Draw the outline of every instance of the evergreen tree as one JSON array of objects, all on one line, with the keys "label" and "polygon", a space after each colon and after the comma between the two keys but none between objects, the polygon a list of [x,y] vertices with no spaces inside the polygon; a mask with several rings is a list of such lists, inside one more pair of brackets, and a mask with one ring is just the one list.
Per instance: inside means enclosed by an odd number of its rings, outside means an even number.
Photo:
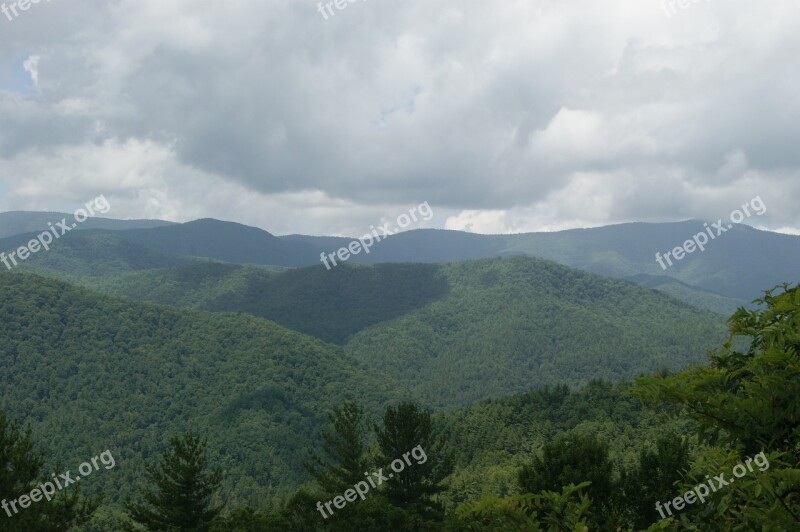
[{"label": "evergreen tree", "polygon": [[340,407],[335,408],[329,415],[334,432],[326,431],[321,434],[324,441],[324,452],[328,458],[323,458],[313,451],[309,451],[313,462],[304,464],[305,468],[319,483],[326,495],[339,495],[347,489],[351,488],[358,482],[363,480],[367,465],[365,456],[367,448],[367,428],[364,418],[363,408],[358,404],[352,401],[347,401]]},{"label": "evergreen tree", "polygon": [[[435,500],[435,496],[445,490],[443,480],[453,472],[454,463],[451,453],[446,449],[444,440],[434,432],[431,415],[414,403],[404,402],[395,408],[387,407],[383,420],[383,428],[375,427],[379,449],[379,463],[385,464],[384,471],[394,476],[385,483],[386,488],[385,493],[391,504],[404,509],[410,509],[427,518],[441,520],[444,514],[441,505]],[[404,464],[401,472],[389,468],[391,464],[398,460]],[[410,456],[413,449],[418,449],[414,457]],[[398,463],[397,469],[401,469]]]},{"label": "evergreen tree", "polygon": [[579,485],[584,482],[590,482],[587,492],[592,502],[592,514],[598,517],[598,525],[602,528],[607,528],[610,517],[617,514],[612,509],[612,503],[617,486],[612,480],[613,468],[607,443],[598,439],[595,435],[585,435],[569,433],[545,444],[541,455],[534,457],[531,463],[523,467],[519,475],[519,483],[524,493],[538,494],[544,491],[561,492],[563,487],[571,485]]},{"label": "evergreen tree", "polygon": [[661,518],[656,509],[656,502],[671,500],[675,497],[676,490],[675,483],[680,480],[689,468],[689,447],[686,439],[676,435],[666,435],[657,440],[655,449],[644,448],[640,451],[639,462],[632,471],[622,473],[619,507],[627,506],[630,510],[632,524],[635,530],[641,530],[656,522]]},{"label": "evergreen tree", "polygon": [[34,488],[38,488],[49,479],[40,475],[44,463],[43,454],[37,450],[31,436],[30,426],[22,430],[16,422],[7,418],[4,412],[0,410],[0,501],[3,505],[0,515],[0,531],[56,532],[87,523],[100,503],[100,499],[88,499],[79,496],[77,485],[57,492],[50,501],[42,499],[25,509],[18,503],[21,496],[28,496]]},{"label": "evergreen tree", "polygon": [[129,517],[150,531],[178,531],[207,532],[222,508],[212,506],[211,499],[222,479],[222,473],[220,469],[208,470],[207,441],[188,433],[182,436],[173,437],[168,450],[164,452],[157,467],[146,465],[146,470],[155,489],[142,489],[141,496],[145,503],[129,503],[127,506]]}]

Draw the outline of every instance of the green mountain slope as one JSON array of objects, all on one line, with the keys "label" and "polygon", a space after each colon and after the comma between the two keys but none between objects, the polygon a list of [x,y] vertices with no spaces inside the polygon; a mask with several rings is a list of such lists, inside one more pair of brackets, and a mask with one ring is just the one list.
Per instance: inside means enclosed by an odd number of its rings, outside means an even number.
[{"label": "green mountain slope", "polygon": [[202,219],[188,223],[152,229],[138,229],[122,232],[125,239],[157,252],[182,256],[205,257],[226,262],[242,264],[256,264],[291,267],[311,265],[319,261],[319,253],[309,243],[285,241],[260,229],[231,222],[226,222],[210,219]]},{"label": "green mountain slope", "polygon": [[115,497],[132,493],[141,477],[143,461],[163,449],[167,437],[190,426],[208,433],[217,460],[226,470],[225,490],[245,500],[267,501],[275,492],[294,487],[306,477],[301,466],[307,446],[318,444],[319,428],[329,408],[350,395],[376,408],[397,396],[390,377],[369,371],[337,348],[254,316],[204,313],[110,299],[63,283],[28,274],[4,274],[0,274],[0,406],[15,419],[32,422],[37,439],[52,452],[50,461],[71,467],[107,448],[119,459],[117,469],[93,477],[84,488],[90,492],[102,491]]},{"label": "green mountain slope", "polygon": [[275,272],[264,268],[210,263],[168,270],[154,270],[101,279],[84,279],[85,286],[116,296],[205,310],[245,312],[271,320],[284,326],[330,342],[342,344],[354,334],[374,324],[396,318],[416,308],[420,308],[443,295],[447,288],[437,266],[425,265],[386,264],[375,267],[341,267],[328,271],[321,267]]},{"label": "green mountain slope", "polygon": [[228,265],[191,266],[172,271],[146,271],[87,283],[91,287],[116,295],[209,310],[239,311],[252,313],[330,341],[343,342],[348,353],[380,371],[394,376],[434,405],[448,407],[559,382],[581,383],[595,377],[615,379],[663,368],[679,368],[702,358],[706,349],[719,344],[724,335],[724,316],[693,308],[660,293],[625,281],[605,278],[538,259],[520,256],[436,265],[341,266],[328,271],[321,266],[277,273]]},{"label": "green mountain slope", "polygon": [[[745,225],[737,225],[708,243],[705,252],[694,252],[664,271],[656,262],[655,254],[670,251],[705,229],[699,220],[674,223],[632,223],[589,229],[579,229],[548,233],[531,233],[512,235],[481,235],[446,230],[420,230],[404,232],[375,243],[368,254],[363,252],[350,258],[350,264],[405,263],[433,263],[519,255],[535,256],[605,276],[634,279],[692,304],[718,312],[727,312],[732,308],[760,296],[763,290],[784,282],[800,282],[800,237],[760,231]],[[234,223],[205,219],[192,222],[152,228],[121,230],[112,232],[139,249],[143,248],[160,255],[201,258],[231,263],[295,267],[320,265],[320,253],[332,253],[351,242],[349,238],[294,235],[276,237],[263,230]],[[670,277],[684,284],[661,283],[653,286],[651,277]],[[82,267],[68,262],[57,267],[64,273],[82,273],[71,269]],[[72,241],[90,237],[87,230],[68,235]]]},{"label": "green mountain slope", "polygon": [[[40,249],[37,253],[31,255],[24,261],[19,261],[15,269],[31,270],[53,277],[71,279],[78,276],[98,277],[148,269],[176,267],[198,262],[189,258],[156,252],[127,240],[117,233],[100,233],[93,231],[85,231],[81,233],[68,233],[52,243],[49,250]],[[0,250],[8,252],[25,245],[36,237],[36,233],[28,233],[0,239]],[[6,270],[5,266],[0,265],[0,269]]]},{"label": "green mountain slope", "polygon": [[[707,304],[712,311],[720,309],[720,302],[692,292],[697,289],[730,298],[749,302],[762,294],[763,290],[787,281],[800,281],[800,237],[757,230],[745,225],[737,225],[709,242],[704,252],[695,251],[665,271],[655,262],[655,254],[670,251],[704,229],[703,222],[691,220],[677,223],[631,223],[588,229],[579,229],[545,233],[529,233],[510,235],[477,235],[455,231],[429,230],[410,231],[389,237],[372,248],[370,254],[359,254],[350,261],[362,263],[405,262],[431,263],[523,254],[551,260],[566,265],[610,277],[625,278],[640,275],[672,277],[686,283],[685,290],[672,292],[685,300]],[[327,237],[305,237],[294,235],[283,238],[309,243],[318,248],[332,251],[345,244]]]},{"label": "green mountain slope", "polygon": [[746,300],[726,297],[707,290],[700,289],[687,284],[675,278],[663,275],[658,276],[645,274],[638,274],[624,279],[661,292],[696,307],[711,310],[726,316],[733,314],[739,307],[748,306],[750,302]]},{"label": "green mountain slope", "polygon": [[443,264],[442,271],[449,288],[447,295],[417,311],[359,332],[346,346],[347,352],[402,381],[436,406],[453,406],[556,382],[583,383],[593,378],[620,379],[662,368],[678,368],[702,359],[705,350],[717,345],[724,337],[724,318],[683,304],[669,297],[628,282],[604,278],[542,260],[522,257]]},{"label": "green mountain slope", "polygon": [[800,237],[761,231],[745,225],[737,225],[708,243],[705,252],[695,251],[665,270],[655,262],[655,254],[670,251],[704,230],[703,222],[693,220],[683,222],[664,224],[631,223],[590,229],[581,229],[550,233],[534,233],[510,236],[506,250],[534,255],[603,275],[621,277],[643,274],[671,276],[692,286],[731,298],[750,301],[761,295],[764,290],[785,282],[800,282]]}]

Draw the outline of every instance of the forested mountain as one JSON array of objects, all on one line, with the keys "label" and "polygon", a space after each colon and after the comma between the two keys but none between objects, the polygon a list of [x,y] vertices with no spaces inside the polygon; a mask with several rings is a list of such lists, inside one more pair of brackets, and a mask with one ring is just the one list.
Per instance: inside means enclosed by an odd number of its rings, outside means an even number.
[{"label": "forested mountain", "polygon": [[[759,296],[762,289],[782,283],[800,281],[800,237],[760,231],[744,225],[737,225],[709,243],[703,253],[696,251],[664,271],[655,261],[655,254],[670,251],[704,229],[702,221],[658,224],[632,223],[589,229],[510,235],[484,235],[442,230],[415,230],[397,234],[376,243],[369,252],[351,256],[349,263],[373,264],[406,262],[437,263],[523,254],[543,258],[602,275],[627,279],[657,289],[701,308],[727,313]],[[321,253],[333,253],[350,243],[350,238],[294,235],[278,237],[260,229],[211,219],[151,228],[106,231],[130,243],[131,251],[118,250],[123,255],[154,253],[182,258],[199,258],[230,263],[294,267],[319,265]],[[51,258],[47,265],[64,273],[108,272],[117,273],[126,270],[113,266],[88,266]],[[78,243],[85,239],[96,239],[96,231],[71,232],[54,244],[51,254],[60,254],[67,241],[81,248],[93,245]],[[10,250],[31,238],[28,234],[0,241],[0,250]],[[99,260],[121,261],[110,250],[99,256]],[[163,267],[157,261],[145,261],[151,268]],[[754,253],[742,255],[740,249],[753,249]],[[679,280],[682,284],[670,283],[669,279]],[[14,229],[4,229],[5,235]]]},{"label": "forested mountain", "polygon": [[[207,436],[211,460],[225,471],[214,500],[230,509],[247,505],[267,513],[247,515],[263,529],[306,530],[319,526],[313,505],[317,496],[298,489],[315,489],[302,465],[309,460],[308,449],[323,446],[328,410],[353,397],[366,407],[367,421],[376,421],[382,408],[411,398],[435,409],[434,423],[456,461],[439,498],[447,515],[446,529],[460,530],[464,519],[478,518],[501,497],[514,497],[528,486],[524,472],[544,453],[577,445],[609,453],[600,465],[610,494],[635,492],[652,475],[644,468],[656,442],[679,442],[695,430],[684,419],[665,422],[628,393],[628,384],[610,382],[666,368],[677,370],[705,359],[705,352],[726,339],[722,316],[700,310],[632,282],[606,278],[536,258],[517,256],[438,264],[342,265],[330,271],[321,266],[288,270],[207,262],[133,271],[136,260],[116,264],[110,259],[128,244],[118,233],[89,232],[64,242],[60,252],[40,260],[61,261],[71,255],[76,262],[62,269],[77,269],[90,241],[98,258],[106,248],[111,255],[97,262],[117,265],[65,276],[93,288],[89,290],[22,271],[0,273],[0,370],[0,409],[14,419],[32,424],[36,438],[46,443],[48,468],[65,469],[104,448],[113,448],[120,466],[80,485],[85,494],[106,494],[96,527],[117,527],[121,506],[143,481],[143,464],[152,462],[175,434],[191,429]],[[650,506],[627,510],[612,498],[591,507],[603,527],[633,519],[652,519]],[[672,495],[671,481],[655,487],[646,502]],[[384,499],[376,495],[364,511],[388,512]],[[684,452],[703,457],[705,443],[693,440]],[[150,252],[142,254],[155,265],[167,255]],[[378,468],[371,440],[369,460]],[[605,505],[623,513],[609,517]],[[681,469],[677,465],[670,474],[678,481]]]},{"label": "forested mountain", "polygon": [[225,489],[230,496],[256,504],[306,479],[302,466],[306,448],[315,442],[329,404],[353,396],[376,410],[387,402],[408,396],[389,376],[369,370],[336,347],[245,314],[213,314],[110,299],[60,282],[28,274],[0,274],[0,279],[0,408],[15,419],[32,421],[35,435],[47,443],[49,464],[72,467],[103,449],[113,448],[120,464],[116,470],[91,478],[82,489],[109,494],[115,503],[120,495],[129,495],[140,480],[143,461],[162,449],[167,437],[190,427],[208,434],[216,452],[215,459],[227,469]]},{"label": "forested mountain", "polygon": [[[155,268],[172,268],[199,262],[199,259],[161,253],[139,245],[125,238],[120,233],[107,233],[90,230],[77,234],[68,233],[53,243],[49,251],[32,254],[23,262],[19,261],[18,269],[26,269],[58,278],[72,279],[78,277],[88,277],[93,278]],[[30,233],[12,236],[0,240],[0,249],[11,250],[27,245],[39,233]]]},{"label": "forested mountain", "polygon": [[[693,287],[738,300],[752,301],[766,288],[788,280],[800,282],[800,237],[757,230],[745,225],[737,225],[709,243],[705,252],[696,251],[665,271],[655,262],[655,254],[670,251],[704,230],[703,221],[691,220],[677,223],[631,223],[588,229],[577,229],[545,233],[529,233],[509,235],[478,235],[456,231],[424,230],[410,231],[392,236],[374,246],[368,255],[362,254],[352,257],[351,261],[367,263],[396,262],[441,262],[520,254],[535,256],[606,276],[628,278],[642,274],[673,277]],[[294,235],[283,238],[316,244],[317,248],[332,251],[347,243],[342,240],[333,240],[328,237],[307,237]],[[740,249],[752,249],[758,251],[742,257]]]},{"label": "forested mountain", "polygon": [[624,279],[649,288],[654,289],[699,308],[711,310],[726,316],[731,314],[740,307],[749,307],[752,301],[723,296],[708,290],[697,288],[672,277],[661,275],[638,274],[624,278]]},{"label": "forested mountain", "polygon": [[724,319],[629,282],[604,278],[535,258],[511,257],[503,259],[487,259],[442,265],[441,271],[448,285],[446,296],[396,319],[378,324],[356,334],[345,346],[347,352],[407,384],[430,403],[439,406],[453,406],[558,382],[583,383],[593,378],[620,379],[663,368],[678,368],[703,359],[705,351],[724,339]]},{"label": "forested mountain", "polygon": [[703,358],[706,349],[718,344],[724,336],[724,316],[701,311],[662,294],[625,281],[609,279],[537,259],[521,256],[437,265],[389,264],[370,266],[344,265],[328,271],[320,266],[274,273],[258,268],[216,264],[194,265],[172,270],[153,270],[83,282],[108,294],[204,310],[248,312],[324,340],[344,344],[346,351],[374,368],[402,380],[433,405],[448,407],[558,382],[583,383],[595,376],[609,379],[626,378],[661,368],[678,368]]},{"label": "forested mountain", "polygon": [[256,264],[291,267],[304,266],[317,263],[320,254],[310,244],[288,241],[278,238],[263,230],[231,222],[224,222],[212,219],[202,219],[187,223],[152,229],[137,229],[126,231],[121,234],[125,239],[157,252],[182,256],[201,257],[239,264]]},{"label": "forested mountain", "polygon": [[287,327],[333,343],[343,344],[354,334],[372,325],[399,317],[416,308],[420,308],[445,295],[448,288],[446,279],[440,273],[441,268],[436,265],[404,264],[387,264],[376,266],[354,266],[348,265],[328,271],[321,266],[276,272],[265,268],[214,263],[207,263],[166,270],[152,270],[98,279],[85,278],[80,280],[86,286],[110,295],[204,310],[245,312],[268,319]]},{"label": "forested mountain", "polygon": [[[64,218],[71,219],[73,214],[53,212],[10,211],[0,213],[0,239],[15,235],[34,232],[39,233],[47,229],[49,222],[54,224]],[[149,228],[171,225],[174,223],[158,220],[126,220],[98,217],[91,217],[75,227],[76,230],[102,229],[117,230]]]}]

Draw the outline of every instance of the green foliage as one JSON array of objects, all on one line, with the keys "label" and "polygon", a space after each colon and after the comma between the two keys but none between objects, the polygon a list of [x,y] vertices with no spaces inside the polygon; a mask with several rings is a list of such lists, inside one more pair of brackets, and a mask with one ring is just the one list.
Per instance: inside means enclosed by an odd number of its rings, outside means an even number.
[{"label": "green foliage", "polygon": [[259,268],[206,263],[177,269],[138,272],[101,280],[87,279],[85,284],[108,294],[203,310],[247,312],[327,341],[344,344],[346,352],[366,364],[396,378],[436,407],[452,407],[562,381],[579,384],[596,377],[610,379],[628,378],[663,368],[678,369],[701,359],[701,354],[724,339],[723,317],[689,307],[659,293],[622,281],[608,279],[533,258],[514,257],[444,265],[388,264],[370,267],[343,265],[328,271],[322,266],[275,273]]},{"label": "green foliage", "polygon": [[221,511],[221,507],[214,507],[211,502],[212,496],[219,487],[222,477],[221,469],[210,470],[206,451],[207,441],[191,434],[187,433],[182,436],[176,436],[170,441],[171,448],[163,454],[157,466],[145,465],[152,485],[140,493],[144,503],[129,503],[127,506],[130,518],[150,531],[165,531],[184,530],[198,532],[208,532],[213,521]]},{"label": "green foliage", "polygon": [[390,264],[371,268],[342,265],[329,271],[322,267],[277,272],[259,267],[206,263],[168,270],[156,270],[133,273],[101,280],[87,278],[85,285],[112,295],[202,310],[244,312],[271,320],[286,327],[338,344],[345,343],[352,335],[373,325],[399,317],[443,296],[448,287],[437,266]]},{"label": "green foliage", "polygon": [[0,403],[14,418],[30,422],[36,437],[47,441],[49,461],[70,464],[108,448],[125,461],[110,474],[93,476],[80,486],[86,494],[105,493],[111,505],[132,496],[134,487],[143,479],[144,463],[165,450],[167,444],[160,435],[199,427],[209,435],[209,446],[226,475],[221,489],[235,506],[258,507],[310,479],[303,468],[306,448],[316,445],[329,405],[343,401],[349,395],[357,398],[372,412],[380,412],[386,404],[406,396],[388,376],[363,368],[336,348],[253,316],[203,313],[110,299],[58,282],[26,274],[0,274],[0,347]]},{"label": "green foliage", "polygon": [[689,469],[690,451],[687,439],[672,433],[658,438],[654,448],[645,447],[641,449],[638,462],[630,471],[622,471],[621,489],[615,502],[618,508],[628,508],[627,517],[636,530],[644,529],[661,518],[655,506],[656,502],[672,500],[676,492],[676,485]]},{"label": "green foliage", "polygon": [[[190,259],[159,253],[130,242],[115,233],[98,233],[85,231],[81,233],[70,233],[53,242],[50,250],[41,250],[16,267],[21,271],[26,270],[58,278],[73,280],[82,278],[95,279],[99,277],[155,268],[167,268],[183,266],[195,262]],[[22,235],[0,240],[0,250],[5,251],[15,249],[28,243],[34,235]]]},{"label": "green foliage", "polygon": [[[636,390],[656,411],[644,411],[623,383],[589,380],[594,374],[613,379],[662,368],[682,368],[724,334],[715,317],[626,282],[603,279],[540,260],[516,257],[437,266],[321,267],[277,273],[260,268],[207,264],[173,270],[139,272],[108,280],[107,290],[180,306],[235,312],[214,314],[111,299],[28,274],[0,274],[0,405],[35,429],[31,436],[58,435],[48,446],[47,463],[68,462],[111,446],[126,464],[113,474],[87,479],[86,492],[107,492],[112,505],[130,496],[145,464],[165,448],[158,435],[199,426],[209,434],[209,451],[226,472],[212,505],[227,501],[230,512],[215,518],[211,530],[434,530],[462,526],[544,530],[721,527],[727,530],[794,529],[800,514],[798,428],[800,320],[798,288],[770,292],[761,301],[765,310],[741,310],[730,320],[731,340],[712,356],[710,366],[639,379]],[[335,519],[325,520],[313,509],[324,493],[361,481],[364,472],[388,465],[419,444],[429,461],[413,465]],[[654,501],[666,501],[763,450],[771,463],[768,471],[756,471],[674,517],[655,523]],[[467,405],[432,416],[410,403],[388,410],[372,455],[357,428],[361,414],[344,405],[333,419],[333,431],[320,436],[326,410],[354,396],[371,415],[398,401],[423,397],[436,407]],[[324,445],[334,452],[315,462],[324,490],[303,488],[286,501],[286,495],[308,480],[301,450]],[[117,529],[116,506],[106,506],[82,531]],[[341,349],[248,314],[259,314],[344,344]],[[538,492],[521,495],[515,481],[519,470],[533,460],[528,488]],[[455,446],[457,467],[451,469],[439,433]],[[534,391],[471,404],[474,400],[529,389]],[[686,416],[664,419],[658,413],[682,411]],[[150,266],[121,262],[120,271]],[[701,443],[683,437],[696,429]]]},{"label": "green foliage", "polygon": [[608,514],[613,492],[616,487],[612,480],[613,466],[610,460],[608,445],[593,435],[567,434],[545,444],[541,456],[536,456],[531,464],[524,466],[520,473],[519,480],[523,493],[539,493],[543,491],[558,491],[563,486],[580,484],[585,481],[589,483],[587,493],[593,502],[594,511],[596,515]]},{"label": "green foliage", "polygon": [[504,531],[553,532],[588,532],[591,515],[590,509],[591,501],[586,492],[589,482],[584,482],[577,485],[570,484],[557,491],[544,491],[540,493],[502,499],[494,497],[486,497],[477,502],[460,506],[457,511],[458,521],[453,526],[454,530],[498,532]]},{"label": "green foliage", "polygon": [[[100,503],[100,499],[89,499],[79,496],[78,485],[57,491],[50,501],[42,497],[40,484],[53,480],[42,474],[44,462],[43,454],[36,449],[29,426],[22,430],[16,422],[7,418],[6,413],[0,410],[0,501],[3,505],[0,515],[0,531],[54,532],[87,523]],[[29,496],[34,488],[40,488],[39,501],[30,501],[28,508],[22,508],[19,502],[20,496]]]},{"label": "green foliage", "polygon": [[725,338],[722,317],[694,309],[660,294],[626,282],[602,278],[545,261],[522,257],[514,257],[441,265],[449,287],[446,296],[394,320],[381,323],[355,335],[345,347],[347,353],[391,375],[418,393],[426,403],[445,408],[542,386],[563,383],[582,384],[594,378],[621,379],[664,368],[677,369],[700,359],[700,354]]},{"label": "green foliage", "polygon": [[325,494],[330,498],[343,492],[363,479],[363,473],[367,468],[366,454],[367,450],[367,426],[365,422],[363,408],[357,403],[353,401],[347,401],[340,407],[335,407],[329,416],[334,432],[323,431],[322,436],[325,443],[324,450],[328,460],[321,458],[315,451],[310,451],[313,462],[305,465],[306,469],[319,484]]},{"label": "green foliage", "polygon": [[274,519],[251,508],[237,508],[225,516],[218,517],[211,526],[211,532],[261,532],[272,529],[275,523]]},{"label": "green foliage", "polygon": [[770,290],[758,301],[764,308],[749,311],[741,308],[729,321],[731,338],[744,337],[750,340],[748,349],[739,351],[731,340],[710,356],[711,366],[691,369],[672,376],[643,377],[637,381],[636,393],[654,405],[663,401],[682,406],[686,416],[696,421],[698,436],[718,446],[694,460],[687,487],[701,475],[730,471],[734,462],[765,452],[771,464],[769,470],[748,476],[716,493],[713,501],[687,510],[681,517],[682,523],[700,525],[712,523],[730,530],[748,530],[757,523],[769,530],[796,528],[800,525],[800,449],[797,442],[800,435],[800,378],[800,287]]},{"label": "green foliage", "polygon": [[[435,496],[445,490],[442,484],[444,480],[453,470],[452,456],[446,448],[444,439],[434,432],[431,415],[413,403],[404,402],[396,407],[388,407],[383,418],[383,427],[374,426],[379,450],[378,463],[388,465],[397,460],[405,464],[401,472],[394,471],[392,480],[388,484],[385,491],[387,497],[392,504],[399,507],[411,509],[419,515],[432,519],[443,519],[442,505],[435,500]],[[421,459],[415,455],[412,459],[410,454],[414,449]]]}]

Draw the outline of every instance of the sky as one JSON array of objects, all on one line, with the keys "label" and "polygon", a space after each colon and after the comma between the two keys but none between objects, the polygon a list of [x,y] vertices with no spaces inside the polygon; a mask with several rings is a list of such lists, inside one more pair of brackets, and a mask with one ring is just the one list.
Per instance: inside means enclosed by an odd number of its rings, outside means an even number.
[{"label": "sky", "polygon": [[762,228],[800,235],[800,60],[800,4],[795,0],[683,0],[672,8],[661,0],[358,0],[329,5],[307,0],[117,0],[42,0],[23,11],[11,0],[0,0],[16,8],[0,15],[0,210],[71,210],[102,194],[110,201],[114,218],[157,218],[180,222],[210,217],[258,226],[275,234],[355,235],[427,201],[435,217],[416,226],[494,233],[546,231],[638,221],[717,220],[758,196],[768,208],[764,215],[744,222]]}]

